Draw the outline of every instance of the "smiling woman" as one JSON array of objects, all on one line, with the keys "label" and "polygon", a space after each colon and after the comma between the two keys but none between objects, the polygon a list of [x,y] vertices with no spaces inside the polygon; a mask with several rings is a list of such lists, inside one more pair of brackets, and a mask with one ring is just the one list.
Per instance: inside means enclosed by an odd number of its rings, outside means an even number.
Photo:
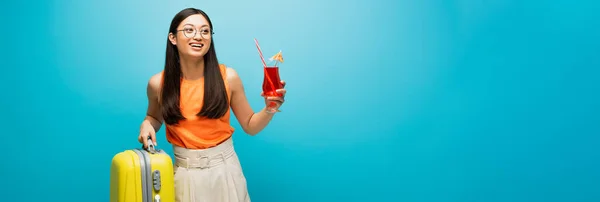
[{"label": "smiling woman", "polygon": [[[234,130],[230,123],[230,106],[245,132],[252,135],[259,133],[271,120],[274,114],[266,111],[266,105],[258,114],[252,110],[246,98],[241,80],[235,70],[218,63],[210,18],[201,10],[190,8],[181,11],[174,17],[170,25],[166,49],[166,58],[164,70],[150,77],[147,90],[148,102],[147,115],[141,125],[138,140],[147,147],[149,138],[156,146],[156,133],[164,122],[166,126],[166,135],[168,142],[172,144],[175,157],[175,183],[176,201],[250,201],[245,178],[231,138]],[[280,107],[283,102],[283,97],[265,97],[265,103],[273,101],[278,102]],[[285,95],[284,88],[277,91]]]}]

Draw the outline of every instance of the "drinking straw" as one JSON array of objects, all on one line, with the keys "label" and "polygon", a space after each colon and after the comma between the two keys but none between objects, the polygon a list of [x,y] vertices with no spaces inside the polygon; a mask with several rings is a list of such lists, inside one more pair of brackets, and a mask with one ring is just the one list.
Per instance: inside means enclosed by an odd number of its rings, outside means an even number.
[{"label": "drinking straw", "polygon": [[257,47],[261,60],[265,68],[266,67],[267,67],[266,63],[263,56],[261,49],[258,42],[256,38],[254,38],[255,43]]}]

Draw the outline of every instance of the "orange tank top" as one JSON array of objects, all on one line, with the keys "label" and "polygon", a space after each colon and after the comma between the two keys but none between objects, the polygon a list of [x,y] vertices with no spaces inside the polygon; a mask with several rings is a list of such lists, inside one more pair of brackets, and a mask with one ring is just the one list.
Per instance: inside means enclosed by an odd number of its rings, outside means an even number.
[{"label": "orange tank top", "polygon": [[[224,116],[218,119],[212,119],[196,116],[202,107],[204,92],[204,78],[196,80],[188,80],[182,79],[180,93],[180,107],[182,114],[186,119],[180,121],[178,125],[166,125],[166,135],[167,141],[174,145],[190,149],[203,149],[215,146],[231,137],[235,129],[230,124],[230,107]],[[223,78],[229,99],[230,90],[226,78],[226,68],[223,64],[219,65]]]}]

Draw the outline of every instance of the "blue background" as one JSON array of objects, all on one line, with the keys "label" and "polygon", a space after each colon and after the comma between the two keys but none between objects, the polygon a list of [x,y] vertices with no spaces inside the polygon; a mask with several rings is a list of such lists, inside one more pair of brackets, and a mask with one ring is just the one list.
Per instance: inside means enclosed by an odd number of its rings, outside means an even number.
[{"label": "blue background", "polygon": [[[5,201],[108,201],[111,156],[123,150],[139,147],[137,137],[147,104],[145,90],[148,78],[163,69],[167,30],[172,17],[184,7],[202,8],[212,18],[215,28],[215,43],[220,61],[236,69],[242,78],[252,107],[257,111],[265,104],[259,95],[262,81],[261,64],[252,38],[258,38],[266,56],[282,50],[286,61],[281,66],[281,75],[288,83],[287,102],[267,128],[255,137],[245,135],[234,118],[236,147],[245,171],[253,201],[531,201],[600,201],[600,85],[598,81],[600,64],[600,2],[588,0],[518,1],[514,0],[494,1],[468,0],[442,1],[373,1],[369,0],[333,1],[169,1],[54,1],[11,1],[0,6],[2,43],[0,84],[1,98],[2,158],[0,192]],[[162,128],[157,145],[171,153]]]}]

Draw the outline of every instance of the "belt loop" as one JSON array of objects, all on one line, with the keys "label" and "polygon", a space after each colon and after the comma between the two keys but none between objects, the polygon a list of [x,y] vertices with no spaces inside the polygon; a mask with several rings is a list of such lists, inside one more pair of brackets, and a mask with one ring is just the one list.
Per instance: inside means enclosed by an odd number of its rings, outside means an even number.
[{"label": "belt loop", "polygon": [[189,159],[190,161],[189,157],[185,157],[185,162],[184,160],[185,164],[185,168],[188,169],[190,168],[190,163]]}]

